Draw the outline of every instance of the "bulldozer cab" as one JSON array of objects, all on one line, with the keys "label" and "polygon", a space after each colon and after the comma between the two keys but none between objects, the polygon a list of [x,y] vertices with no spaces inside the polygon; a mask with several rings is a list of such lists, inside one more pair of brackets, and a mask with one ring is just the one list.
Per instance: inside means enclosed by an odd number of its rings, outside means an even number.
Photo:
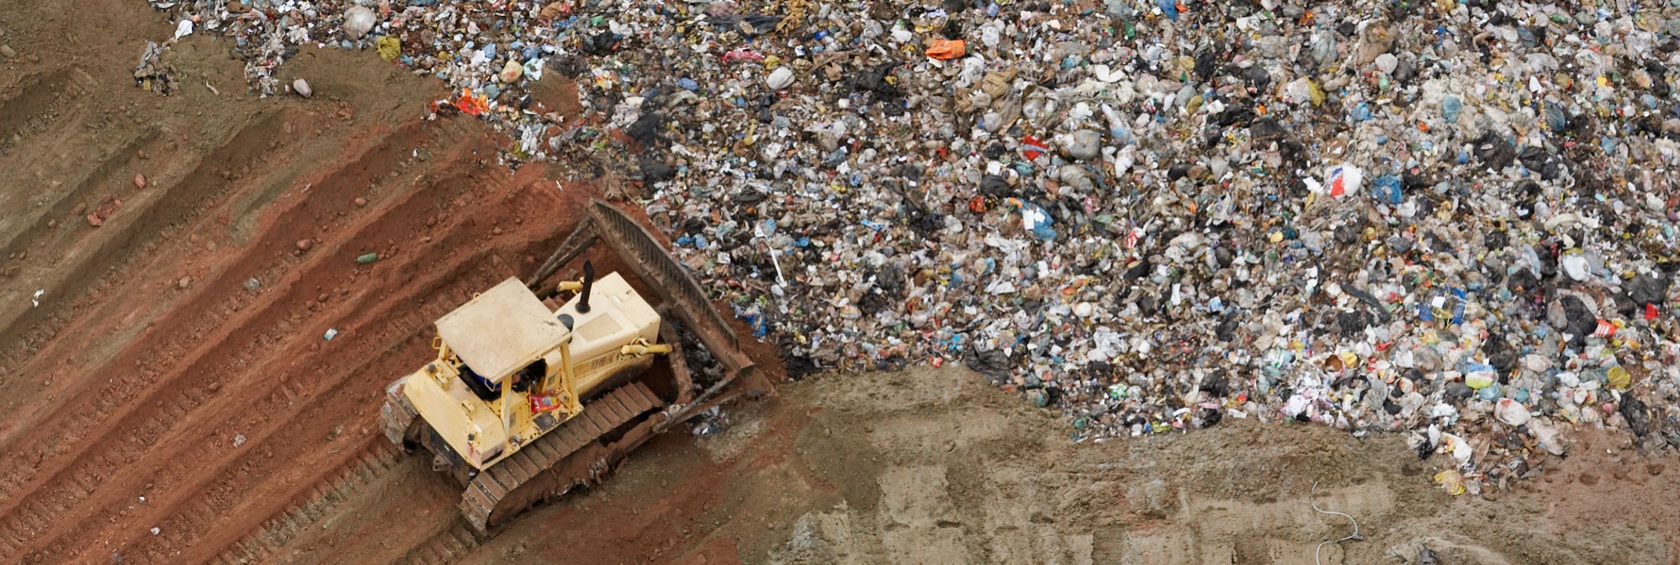
[{"label": "bulldozer cab", "polygon": [[510,278],[437,320],[436,327],[442,345],[460,359],[465,368],[461,374],[494,391],[499,391],[505,381],[540,361],[569,337],[570,331],[516,278]]}]

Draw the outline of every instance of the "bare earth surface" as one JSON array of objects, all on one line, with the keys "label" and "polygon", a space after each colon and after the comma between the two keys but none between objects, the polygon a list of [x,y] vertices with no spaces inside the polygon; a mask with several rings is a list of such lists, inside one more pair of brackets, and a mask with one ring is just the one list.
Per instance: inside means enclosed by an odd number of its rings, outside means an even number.
[{"label": "bare earth surface", "polygon": [[[456,514],[456,491],[424,459],[392,450],[375,428],[382,386],[432,356],[430,322],[483,288],[526,271],[573,227],[572,211],[594,190],[555,182],[545,166],[509,171],[494,162],[499,136],[468,117],[425,120],[427,103],[443,94],[438,82],[413,76],[371,54],[307,48],[279,73],[311,81],[314,98],[257,99],[245,91],[239,63],[208,37],[188,37],[165,58],[180,71],[181,92],[166,98],[133,87],[132,68],[145,44],[172,31],[140,0],[99,0],[77,4],[0,0],[0,42],[18,53],[0,60],[0,514],[0,563],[1187,563],[1312,563],[1318,542],[1349,535],[1347,519],[1314,511],[1311,504],[1354,516],[1364,539],[1323,546],[1323,563],[1402,563],[1426,543],[1447,563],[1680,563],[1680,459],[1638,456],[1620,436],[1589,435],[1536,481],[1482,497],[1450,497],[1430,481],[1442,461],[1418,461],[1396,436],[1358,439],[1327,428],[1234,421],[1198,433],[1075,445],[1064,423],[960,369],[822,376],[785,386],[770,400],[732,407],[724,432],[697,438],[678,431],[634,454],[606,484],[540,508],[490,539],[475,537]],[[546,86],[562,108],[568,85]],[[762,365],[777,362],[763,346],[754,352]]]}]

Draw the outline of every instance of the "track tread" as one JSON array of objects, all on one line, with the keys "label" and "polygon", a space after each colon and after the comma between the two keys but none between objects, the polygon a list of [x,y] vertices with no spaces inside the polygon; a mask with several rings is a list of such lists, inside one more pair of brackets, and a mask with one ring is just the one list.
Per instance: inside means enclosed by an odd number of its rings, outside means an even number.
[{"label": "track tread", "polygon": [[521,483],[525,482],[531,477],[537,476],[542,470],[536,463],[531,461],[529,454],[530,449],[521,449],[508,458],[507,462],[511,464],[510,470],[518,471],[518,475],[522,475]]},{"label": "track tread", "polygon": [[520,451],[517,455],[523,456],[524,463],[535,469],[534,474],[546,470],[553,461],[534,445]]},{"label": "track tread", "polygon": [[623,396],[628,396],[628,391],[626,394],[607,397],[601,399],[611,413],[611,419],[610,426],[616,428],[618,422],[634,418],[637,414],[626,407],[623,401]]},{"label": "track tread", "polygon": [[503,498],[533,477],[548,471],[567,456],[612,430],[661,405],[645,384],[638,381],[620,387],[586,404],[583,413],[561,424],[559,428],[544,435],[473,479],[463,494],[460,507],[469,524],[481,534],[486,530],[490,515]]},{"label": "track tread", "polygon": [[516,461],[516,453],[496,464],[486,472],[503,485],[508,486],[510,491],[527,481],[535,475]]},{"label": "track tread", "polygon": [[535,450],[532,455],[533,459],[539,464],[539,467],[545,468],[554,462],[559,460],[561,454],[555,450],[555,446],[552,442],[538,441],[529,447]]}]

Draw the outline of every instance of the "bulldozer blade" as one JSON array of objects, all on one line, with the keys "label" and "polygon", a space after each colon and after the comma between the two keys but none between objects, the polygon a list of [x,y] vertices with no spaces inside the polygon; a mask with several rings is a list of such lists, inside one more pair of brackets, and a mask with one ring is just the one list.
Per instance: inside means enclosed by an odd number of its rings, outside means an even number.
[{"label": "bulldozer blade", "polygon": [[603,243],[629,265],[630,269],[662,299],[664,310],[674,313],[686,329],[694,334],[712,355],[724,365],[726,372],[722,382],[732,389],[737,379],[745,382],[748,396],[761,396],[772,391],[768,380],[757,373],[750,358],[740,350],[738,336],[716,309],[691,274],[662,247],[652,233],[617,208],[603,201],[593,199],[588,207],[588,215],[525,284],[534,290],[562,266],[596,243]]}]

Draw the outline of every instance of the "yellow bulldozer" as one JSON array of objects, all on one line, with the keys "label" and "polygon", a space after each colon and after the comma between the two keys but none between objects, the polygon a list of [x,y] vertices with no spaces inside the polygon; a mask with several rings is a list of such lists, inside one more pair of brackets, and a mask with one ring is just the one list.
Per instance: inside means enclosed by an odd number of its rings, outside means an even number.
[{"label": "yellow bulldozer", "polygon": [[[433,455],[433,467],[464,487],[460,507],[465,520],[480,534],[487,534],[533,504],[600,479],[635,448],[670,427],[743,394],[759,397],[771,388],[739,348],[736,334],[712,306],[694,279],[658,243],[648,231],[610,204],[593,200],[578,227],[528,279],[509,278],[436,320],[435,359],[389,385],[381,416],[383,430],[391,441],[413,452],[424,448]],[[617,271],[596,279],[592,262],[584,261],[581,280],[550,281],[556,272],[596,244],[604,244],[660,301],[651,304]],[[673,319],[723,366],[723,377],[699,391],[682,355],[679,330]],[[650,370],[661,357],[670,370]]]}]

